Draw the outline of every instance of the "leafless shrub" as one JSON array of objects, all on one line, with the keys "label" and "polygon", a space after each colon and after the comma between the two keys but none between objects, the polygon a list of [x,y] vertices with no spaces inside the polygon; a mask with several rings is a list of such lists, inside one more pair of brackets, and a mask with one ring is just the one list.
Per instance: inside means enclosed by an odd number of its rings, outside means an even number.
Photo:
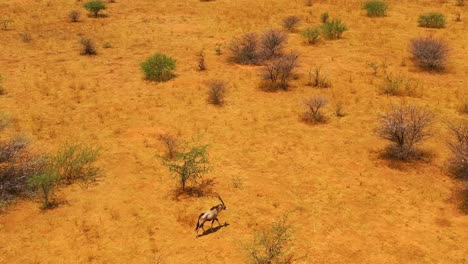
[{"label": "leafless shrub", "polygon": [[258,35],[255,33],[246,33],[242,37],[233,39],[229,47],[230,51],[231,51],[231,55],[230,59],[234,62],[240,64],[256,64],[260,61],[258,49]]},{"label": "leafless shrub", "polygon": [[320,95],[315,95],[310,98],[304,102],[308,110],[303,116],[303,120],[306,122],[315,123],[324,123],[327,121],[326,117],[322,114],[321,109],[326,106],[329,102],[330,101],[326,98]]},{"label": "leafless shrub", "polygon": [[292,53],[281,56],[266,63],[265,67],[263,69],[262,76],[265,82],[262,86],[267,90],[273,91],[279,88],[285,90],[289,87],[289,82],[294,76],[294,71],[298,64],[298,55],[292,52]]},{"label": "leafless shrub", "polygon": [[311,69],[309,72],[309,80],[307,84],[306,85],[315,87],[320,88],[327,88],[331,87],[331,84],[327,77],[322,74],[321,68],[317,66],[312,73]]},{"label": "leafless shrub", "polygon": [[313,0],[305,0],[305,5],[308,6],[312,6],[313,4]]},{"label": "leafless shrub", "polygon": [[160,140],[163,142],[167,149],[166,158],[169,159],[173,159],[175,158],[179,148],[179,144],[180,145],[177,139],[173,136],[169,134],[163,134],[161,135],[160,136]]},{"label": "leafless shrub", "polygon": [[465,2],[465,0],[456,0],[456,5],[459,6],[464,6]]},{"label": "leafless shrub", "polygon": [[93,40],[88,38],[82,38],[80,42],[82,46],[82,50],[81,55],[95,55],[97,54],[96,47]]},{"label": "leafless shrub", "polygon": [[205,71],[207,69],[206,66],[205,59],[205,55],[203,51],[201,51],[198,55],[198,70],[201,71]]},{"label": "leafless shrub", "polygon": [[468,99],[466,99],[462,102],[461,103],[459,108],[459,112],[462,114],[468,114]]},{"label": "leafless shrub", "polygon": [[224,81],[220,80],[211,80],[208,84],[208,100],[211,104],[218,105],[220,106],[224,104],[224,99],[226,90],[226,86]]},{"label": "leafless shrub", "polygon": [[452,154],[451,158],[449,159],[450,167],[452,174],[458,178],[465,180],[468,180],[468,122],[457,124],[450,124],[449,128],[453,135],[454,139],[448,143],[449,148]]},{"label": "leafless shrub", "polygon": [[290,32],[293,32],[296,28],[301,19],[297,16],[289,16],[285,18],[284,18],[282,22],[282,25],[284,29]]},{"label": "leafless shrub", "polygon": [[408,160],[422,157],[423,152],[416,150],[416,145],[421,143],[426,139],[432,136],[430,129],[431,123],[432,125],[433,116],[431,112],[424,108],[412,105],[402,105],[398,106],[393,106],[391,110],[385,113],[380,115],[380,120],[377,132],[380,137],[394,143],[386,149],[385,157],[387,158],[401,160]]},{"label": "leafless shrub", "polygon": [[26,43],[28,43],[32,41],[32,37],[30,33],[28,32],[23,32],[19,34],[22,41]]},{"label": "leafless shrub", "polygon": [[70,20],[70,22],[79,22],[79,21],[81,14],[80,12],[76,10],[73,10],[68,13],[68,17]]},{"label": "leafless shrub", "polygon": [[344,109],[344,105],[342,101],[338,101],[335,105],[335,115],[338,117],[342,117],[346,116],[346,113]]},{"label": "leafless shrub", "polygon": [[286,35],[282,32],[278,30],[272,29],[264,31],[260,40],[260,52],[262,60],[268,60],[279,57],[282,53],[282,52],[285,47],[284,43],[286,39]]},{"label": "leafless shrub", "polygon": [[441,40],[435,39],[431,37],[427,37],[423,38],[418,38],[411,41],[410,48],[413,58],[418,65],[420,67],[426,70],[433,71],[441,71],[445,69],[447,62],[448,52],[448,48],[446,43]]}]

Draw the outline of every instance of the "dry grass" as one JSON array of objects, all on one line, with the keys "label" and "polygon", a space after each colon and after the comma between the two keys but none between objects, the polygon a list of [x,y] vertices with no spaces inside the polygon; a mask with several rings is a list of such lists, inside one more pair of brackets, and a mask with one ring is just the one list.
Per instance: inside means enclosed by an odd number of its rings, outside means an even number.
[{"label": "dry grass", "polygon": [[[32,201],[22,201],[0,216],[0,241],[9,241],[0,247],[0,263],[107,263],[145,263],[156,253],[167,263],[234,263],[244,263],[245,258],[238,241],[250,241],[255,228],[270,225],[271,221],[290,211],[289,221],[294,227],[295,252],[299,263],[464,263],[468,254],[464,241],[468,239],[468,220],[449,199],[453,196],[454,183],[443,168],[449,155],[444,130],[424,145],[437,152],[432,162],[401,169],[388,166],[376,155],[386,144],[372,132],[376,124],[376,113],[383,111],[389,104],[402,102],[422,104],[437,113],[438,127],[446,119],[467,118],[457,110],[463,97],[467,99],[468,53],[466,47],[467,9],[454,6],[454,0],[442,5],[439,1],[390,1],[391,7],[386,18],[370,19],[363,13],[361,0],[313,1],[312,8],[304,6],[304,1],[270,0],[220,0],[211,2],[159,0],[118,1],[107,5],[106,18],[91,18],[77,1],[47,1],[13,0],[0,2],[0,19],[15,20],[6,31],[0,30],[0,71],[7,94],[0,96],[0,110],[12,116],[12,134],[18,131],[28,134],[34,147],[52,150],[67,142],[82,142],[94,146],[103,146],[99,162],[106,175],[98,185],[85,190],[71,186],[59,191],[67,205],[43,214]],[[328,41],[316,46],[305,45],[300,34],[289,34],[286,53],[293,49],[302,56],[294,89],[283,93],[265,93],[258,89],[260,67],[228,63],[228,47],[231,39],[246,32],[261,32],[270,27],[280,27],[282,18],[294,14],[304,19],[300,28],[320,26],[320,13],[344,20],[349,29],[340,40]],[[220,220],[229,222],[230,226],[198,239],[194,238],[194,224],[199,213],[213,206],[212,199],[181,195],[177,201],[170,196],[175,184],[155,156],[166,151],[157,136],[168,131],[184,140],[197,138],[210,145],[211,171],[206,178],[216,180],[215,190],[231,205]],[[447,28],[433,31],[434,38],[446,40],[450,47],[450,64],[442,75],[422,71],[409,62],[408,44],[411,39],[428,34],[428,29],[417,27],[418,14],[435,10],[447,15]],[[380,80],[371,75],[366,65],[370,61],[386,61],[389,71],[422,81],[426,90],[421,98],[382,96],[375,89]],[[348,115],[342,119],[332,116],[326,125],[309,126],[297,119],[304,111],[302,102],[315,91],[331,99],[330,114],[335,110],[333,104],[341,97]],[[156,52],[171,55],[177,60],[176,78],[164,83],[146,82],[138,64]],[[206,81],[219,78],[229,83],[228,104],[221,108],[212,107],[206,103]],[[306,86],[308,67],[322,64],[333,82],[332,88],[319,90]],[[99,56],[80,56],[79,39],[84,36],[92,38],[101,46],[104,42],[112,42],[112,49],[98,49]],[[197,72],[195,55],[204,48],[208,72]],[[79,23],[68,23],[67,11],[78,9],[83,15]],[[237,176],[241,178],[246,188],[240,190],[232,187],[231,179]],[[21,32],[30,32],[35,39],[26,44],[17,36]],[[461,12],[462,22],[451,21],[455,12]],[[222,55],[217,56],[215,50],[218,43],[223,43]],[[406,66],[400,66],[403,59],[408,60]],[[440,225],[439,218],[450,224]]]}]

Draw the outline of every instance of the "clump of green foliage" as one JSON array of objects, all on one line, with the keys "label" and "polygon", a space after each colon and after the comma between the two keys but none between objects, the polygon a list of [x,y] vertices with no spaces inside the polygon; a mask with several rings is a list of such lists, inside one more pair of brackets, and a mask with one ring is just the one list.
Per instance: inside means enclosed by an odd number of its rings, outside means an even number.
[{"label": "clump of green foliage", "polygon": [[204,174],[208,172],[208,160],[206,151],[208,146],[204,145],[205,146],[197,146],[193,147],[189,150],[185,151],[179,151],[176,155],[174,159],[163,158],[163,163],[167,166],[169,170],[173,175],[180,183],[182,189],[182,193],[186,191],[186,185],[188,181],[197,182],[197,180],[202,178]]},{"label": "clump of green foliage", "polygon": [[305,39],[307,44],[315,44],[319,41],[320,37],[320,29],[318,28],[306,28],[303,32],[302,36],[303,35]]},{"label": "clump of green foliage", "polygon": [[344,23],[340,20],[336,19],[322,23],[322,34],[331,39],[338,39],[342,38],[342,34],[346,31],[348,30],[348,29]]},{"label": "clump of green foliage", "polygon": [[320,18],[322,23],[325,23],[329,21],[329,16],[328,12],[324,12],[326,13],[322,13]]},{"label": "clump of green foliage", "polygon": [[364,3],[363,8],[366,9],[368,17],[379,17],[386,16],[388,9],[388,5],[385,1],[379,0],[371,0]]},{"label": "clump of green foliage", "polygon": [[419,16],[418,23],[420,27],[433,28],[444,28],[445,26],[445,17],[443,14],[435,12],[429,12],[431,13],[426,13]]},{"label": "clump of green foliage", "polygon": [[80,185],[85,186],[95,181],[101,170],[94,164],[99,156],[99,150],[97,149],[82,145],[74,144],[70,144],[63,147],[55,154],[49,157],[48,161],[51,171],[58,176],[60,183],[68,185],[78,182]]},{"label": "clump of green foliage", "polygon": [[248,263],[257,264],[289,264],[294,262],[294,255],[291,248],[292,234],[291,227],[287,222],[287,217],[283,217],[278,221],[273,223],[270,227],[264,228],[255,232],[253,241],[250,243],[245,245],[245,250],[249,259]]},{"label": "clump of green foliage", "polygon": [[59,178],[56,173],[52,170],[46,170],[35,175],[28,179],[28,183],[31,188],[39,193],[42,198],[42,209],[49,209],[55,207],[56,204],[53,197],[53,193],[59,181]]},{"label": "clump of green foliage", "polygon": [[86,9],[94,15],[94,17],[98,17],[100,11],[106,9],[106,6],[104,2],[100,0],[93,0],[84,4],[84,8]]},{"label": "clump of green foliage", "polygon": [[167,81],[171,79],[175,76],[173,72],[176,67],[176,60],[164,54],[156,53],[141,64],[141,68],[144,73],[147,80],[161,82]]}]

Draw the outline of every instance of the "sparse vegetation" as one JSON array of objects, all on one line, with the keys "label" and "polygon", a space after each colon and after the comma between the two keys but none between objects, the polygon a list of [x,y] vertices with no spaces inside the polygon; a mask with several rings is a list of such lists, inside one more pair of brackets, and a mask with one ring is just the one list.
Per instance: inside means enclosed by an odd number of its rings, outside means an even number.
[{"label": "sparse vegetation", "polygon": [[81,14],[80,12],[76,10],[73,10],[68,13],[68,17],[71,23],[72,22],[79,22],[79,21]]},{"label": "sparse vegetation", "polygon": [[245,249],[248,257],[248,263],[257,264],[289,264],[294,263],[294,255],[291,247],[292,237],[292,228],[287,222],[287,217],[282,217],[279,221],[273,222],[272,225],[256,231],[252,242],[245,245]]},{"label": "sparse vegetation", "polygon": [[160,134],[160,139],[164,144],[166,147],[167,151],[166,156],[165,158],[171,160],[175,158],[179,149],[180,145],[177,139],[173,136],[169,134],[162,134],[161,136]]},{"label": "sparse vegetation", "polygon": [[24,43],[28,43],[32,41],[32,37],[30,33],[28,32],[22,32],[19,34],[21,39]]},{"label": "sparse vegetation", "polygon": [[329,15],[326,11],[325,13],[322,13],[320,19],[321,17],[321,22],[323,23],[327,23],[329,20]]},{"label": "sparse vegetation", "polygon": [[418,81],[411,79],[405,78],[401,75],[389,73],[384,77],[383,82],[379,87],[380,91],[384,94],[396,96],[407,96],[420,97],[422,94],[422,89]]},{"label": "sparse vegetation", "polygon": [[224,100],[226,91],[226,86],[224,81],[220,80],[212,80],[208,82],[208,100],[211,104],[220,106],[224,104]]},{"label": "sparse vegetation", "polygon": [[105,2],[104,2],[100,0],[93,0],[84,4],[84,8],[88,10],[89,12],[93,14],[94,17],[98,17],[101,10],[105,10],[106,8]]},{"label": "sparse vegetation", "polygon": [[203,49],[198,55],[198,70],[201,71],[205,71],[207,68],[206,69],[205,56]]},{"label": "sparse vegetation", "polygon": [[344,25],[342,21],[340,20],[335,19],[335,20],[324,22],[322,25],[322,31],[323,35],[324,35],[330,39],[340,39],[342,38],[342,34],[348,30],[348,28]]},{"label": "sparse vegetation", "polygon": [[291,53],[289,54],[283,55],[266,63],[262,73],[262,76],[265,82],[262,84],[263,88],[267,90],[272,91],[279,89],[288,90],[290,80],[293,78],[295,69],[298,65],[298,55],[295,53]]},{"label": "sparse vegetation", "polygon": [[431,127],[433,116],[427,109],[413,105],[401,105],[397,106],[393,106],[391,110],[381,115],[377,132],[380,137],[389,141],[393,144],[386,148],[385,158],[387,158],[407,161],[408,160],[420,158],[423,154],[423,153],[415,147],[428,138],[432,136]]},{"label": "sparse vegetation", "polygon": [[307,28],[303,31],[303,35],[305,39],[307,44],[315,44],[319,41],[320,37],[320,29],[318,28]]},{"label": "sparse vegetation", "polygon": [[379,0],[371,0],[364,3],[363,8],[366,9],[368,17],[379,17],[386,16],[387,14],[388,9],[388,5],[385,1]]},{"label": "sparse vegetation", "polygon": [[269,60],[277,57],[281,55],[284,48],[284,43],[286,39],[286,35],[280,31],[274,29],[271,29],[264,31],[260,40],[260,52],[261,60]]},{"label": "sparse vegetation", "polygon": [[38,192],[42,199],[42,209],[49,209],[55,206],[55,203],[53,197],[53,192],[56,187],[58,182],[58,178],[56,174],[52,171],[47,170],[36,174],[28,179],[28,184],[34,191]]},{"label": "sparse vegetation", "polygon": [[89,38],[83,38],[80,41],[81,46],[82,44],[82,50],[80,54],[82,55],[86,55],[90,56],[97,55],[96,45],[95,44],[93,40]]},{"label": "sparse vegetation", "polygon": [[429,13],[423,14],[419,16],[418,23],[420,27],[433,28],[441,28],[445,27],[445,16],[440,13],[433,12]]},{"label": "sparse vegetation", "polygon": [[456,0],[456,5],[462,7],[460,6],[464,6],[465,0]]},{"label": "sparse vegetation", "polygon": [[0,20],[0,28],[5,31],[11,29],[8,27],[14,23],[14,21],[12,20]]},{"label": "sparse vegetation", "polygon": [[260,61],[260,57],[258,51],[259,47],[258,46],[258,35],[255,33],[248,33],[239,38],[235,38],[231,43],[229,48],[231,52],[231,60],[236,63],[241,64],[256,64]]},{"label": "sparse vegetation", "polygon": [[166,165],[175,178],[179,181],[182,192],[186,192],[186,186],[187,182],[196,182],[203,177],[204,174],[208,172],[208,160],[206,151],[208,146],[204,146],[196,146],[187,151],[181,151],[177,153],[175,159],[163,159],[164,164]]},{"label": "sparse vegetation", "polygon": [[304,102],[308,110],[303,116],[303,120],[306,122],[313,123],[325,123],[327,120],[325,116],[321,113],[322,108],[328,105],[329,101],[328,99],[320,95],[315,95],[310,98]]},{"label": "sparse vegetation", "polygon": [[426,37],[424,38],[418,38],[411,41],[410,47],[410,51],[413,56],[414,61],[423,69],[431,71],[441,71],[446,68],[448,53],[448,48],[446,43],[441,40],[435,39],[431,37]]},{"label": "sparse vegetation", "polygon": [[320,67],[316,66],[313,72],[310,69],[309,74],[309,80],[307,84],[309,86],[317,87],[318,88],[327,88],[331,87],[331,84],[327,77],[323,75],[323,74]]},{"label": "sparse vegetation", "polygon": [[297,16],[289,16],[285,18],[284,18],[282,22],[282,25],[284,29],[290,32],[293,32],[297,27],[297,26],[301,19]]},{"label": "sparse vegetation", "polygon": [[453,175],[458,178],[463,180],[468,181],[468,122],[461,122],[458,124],[451,124],[449,127],[450,130],[454,139],[448,143],[449,148],[452,154],[449,160],[450,165],[450,169]]},{"label": "sparse vegetation", "polygon": [[167,81],[171,79],[175,76],[173,72],[176,67],[176,61],[172,58],[166,55],[160,53],[156,53],[141,64],[141,68],[145,74],[146,79],[152,81],[162,82]]},{"label": "sparse vegetation", "polygon": [[72,144],[67,144],[60,149],[57,153],[50,156],[48,160],[50,168],[50,174],[54,174],[57,175],[59,182],[66,185],[72,184],[76,182],[85,187],[89,184],[95,182],[100,170],[95,164],[99,156],[99,149],[89,147],[84,145]]}]

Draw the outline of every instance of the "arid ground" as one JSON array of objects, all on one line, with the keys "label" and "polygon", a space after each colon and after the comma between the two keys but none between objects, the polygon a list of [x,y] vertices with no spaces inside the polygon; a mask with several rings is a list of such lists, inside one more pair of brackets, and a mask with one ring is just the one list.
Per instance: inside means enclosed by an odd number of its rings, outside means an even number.
[{"label": "arid ground", "polygon": [[[255,230],[286,214],[293,229],[293,246],[298,263],[468,263],[468,217],[460,211],[457,193],[459,183],[450,177],[445,165],[449,155],[447,122],[468,118],[458,110],[468,96],[468,5],[458,8],[453,0],[391,0],[387,17],[367,18],[360,0],[316,0],[310,8],[301,0],[218,0],[210,2],[195,0],[122,0],[107,4],[106,17],[88,18],[81,2],[58,0],[1,0],[0,19],[12,19],[10,30],[0,31],[0,70],[6,94],[0,96],[0,111],[12,117],[14,126],[7,133],[27,135],[37,152],[52,152],[66,142],[78,142],[100,147],[102,153],[98,163],[104,172],[97,183],[84,190],[77,185],[59,189],[57,195],[61,205],[52,210],[41,210],[35,200],[20,200],[0,213],[0,263],[244,263],[247,257],[242,245],[251,240]],[[300,53],[300,67],[289,91],[266,92],[259,89],[261,67],[236,65],[228,61],[230,40],[244,33],[281,27],[281,20],[287,15],[297,15],[302,19],[297,33],[288,33],[287,49]],[[214,196],[174,198],[173,191],[177,184],[159,158],[166,151],[158,136],[168,132],[185,141],[207,144],[211,169],[204,179],[214,179],[214,190],[221,195],[228,207],[218,218],[229,225],[196,239],[194,230],[198,214],[219,202]],[[375,134],[378,114],[397,103],[412,103],[428,107],[434,112],[436,135],[421,146],[433,154],[430,160],[397,164],[380,158],[387,142]],[[411,38],[430,35],[445,40],[450,48],[448,68],[444,73],[425,72],[412,62],[408,47]],[[382,95],[377,88],[385,74],[383,68],[375,77],[368,65],[373,62],[386,65],[386,72],[398,73],[418,81],[424,89],[418,97]],[[342,20],[350,29],[338,40],[324,40],[316,45],[306,45],[299,31],[309,26],[319,26],[322,12]],[[139,64],[157,51],[177,59],[176,78],[164,83],[146,82]],[[326,124],[312,125],[302,122],[300,116],[306,110],[303,101],[313,94],[325,95],[331,102],[325,109],[328,119]],[[206,82],[212,79],[223,79],[229,86],[225,106],[219,107],[208,104]],[[444,29],[420,28],[417,24],[419,13],[440,11],[448,18]],[[332,84],[332,88],[320,89],[306,86],[308,71],[319,65]],[[98,56],[81,56],[79,40],[83,37],[91,37],[98,44]],[[197,71],[197,53],[205,51],[208,71]],[[70,24],[66,13],[74,9],[82,11],[81,22]],[[346,115],[340,118],[334,115],[335,104],[342,102]],[[29,32],[33,40],[26,43],[19,37],[22,32]],[[222,42],[222,55],[216,55],[215,47]],[[457,12],[461,14],[462,22],[455,22]]]}]

